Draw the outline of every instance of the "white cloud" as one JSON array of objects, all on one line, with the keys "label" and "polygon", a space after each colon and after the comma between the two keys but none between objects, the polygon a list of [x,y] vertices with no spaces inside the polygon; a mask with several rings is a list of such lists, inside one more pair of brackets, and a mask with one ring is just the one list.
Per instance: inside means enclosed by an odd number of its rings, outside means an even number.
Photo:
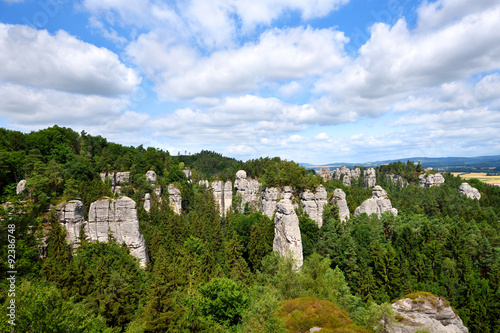
[{"label": "white cloud", "polygon": [[63,31],[59,31],[55,35],[51,35],[45,30],[35,30],[25,26],[0,24],[0,62],[2,66],[0,73],[0,81],[23,85],[83,94],[111,95],[128,94],[140,83],[140,79],[134,71],[121,63],[116,54],[104,48],[99,48],[81,41]]},{"label": "white cloud", "polygon": [[320,141],[328,140],[329,138],[329,137],[326,133],[322,132],[323,133],[320,133],[314,137],[317,140],[322,140]]}]

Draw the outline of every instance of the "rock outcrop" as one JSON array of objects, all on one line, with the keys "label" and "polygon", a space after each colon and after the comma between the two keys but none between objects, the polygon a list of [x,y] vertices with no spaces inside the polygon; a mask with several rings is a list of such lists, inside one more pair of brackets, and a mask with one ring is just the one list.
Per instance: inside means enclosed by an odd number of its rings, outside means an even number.
[{"label": "rock outcrop", "polygon": [[364,187],[367,188],[372,188],[375,186],[376,182],[376,172],[374,168],[369,168],[364,171],[363,178]]},{"label": "rock outcrop", "polygon": [[111,189],[113,193],[121,193],[121,187],[129,183],[130,172],[115,172],[117,173],[109,172],[100,173],[101,180],[104,182],[106,181],[106,178],[109,178],[111,182]]},{"label": "rock outcrop", "polygon": [[192,176],[192,174],[191,170],[187,169],[189,168],[184,168],[182,171],[185,175],[188,181],[191,180]]},{"label": "rock outcrop", "polygon": [[358,180],[361,175],[361,171],[359,167],[355,167],[357,168],[351,169],[351,178],[356,179],[354,180]]},{"label": "rock outcrop", "polygon": [[16,194],[19,194],[28,195],[28,190],[26,188],[26,180],[24,179],[20,181],[19,182],[16,187]]},{"label": "rock outcrop", "polygon": [[397,216],[398,210],[392,207],[392,203],[388,197],[386,191],[379,186],[374,186],[372,194],[372,198],[365,200],[360,206],[356,208],[354,215],[356,217],[364,212],[368,215],[375,213],[378,215],[379,219],[383,213],[387,211],[391,212],[393,215]]},{"label": "rock outcrop", "polygon": [[151,195],[148,193],[145,194],[144,204],[144,208],[149,214],[151,207]]},{"label": "rock outcrop", "polygon": [[405,298],[397,301],[392,304],[396,315],[399,320],[394,323],[391,327],[387,328],[387,332],[392,333],[412,333],[418,331],[423,331],[431,333],[469,333],[468,329],[464,326],[462,320],[453,310],[447,302],[440,298],[431,294],[425,293],[423,295],[413,298]]},{"label": "rock outcrop", "polygon": [[211,185],[215,203],[218,205],[220,216],[225,216],[230,209],[232,205],[232,182],[230,181],[225,182],[221,181],[214,181]]},{"label": "rock outcrop", "polygon": [[481,195],[479,191],[468,184],[468,183],[465,182],[461,184],[458,190],[459,193],[463,195],[466,195],[468,198],[475,199],[479,200],[481,197]]},{"label": "rock outcrop", "polygon": [[445,182],[445,181],[444,177],[439,173],[435,173],[437,174],[421,175],[419,177],[419,187],[424,188],[429,188],[434,186],[438,186],[438,187]]},{"label": "rock outcrop", "polygon": [[275,237],[273,243],[273,250],[278,252],[281,256],[285,257],[292,256],[296,268],[300,268],[303,263],[303,256],[301,236],[299,225],[299,220],[295,212],[294,208],[290,199],[283,199],[277,203],[276,208],[275,221]]},{"label": "rock outcrop", "polygon": [[198,184],[201,187],[205,187],[203,188],[207,189],[211,186],[210,185],[208,180],[200,180]]},{"label": "rock outcrop", "polygon": [[172,184],[171,183],[168,187],[169,200],[170,204],[170,205],[175,214],[180,214],[182,210],[182,199],[180,190]]},{"label": "rock outcrop", "polygon": [[146,172],[146,179],[153,185],[155,185],[157,180],[157,175],[155,171],[150,170]]},{"label": "rock outcrop", "polygon": [[249,203],[253,209],[259,209],[259,200],[258,195],[260,188],[261,184],[257,180],[253,179],[247,179],[247,173],[243,170],[239,170],[236,175],[236,178],[234,186],[236,190],[236,194],[240,194],[242,198],[241,207],[242,210],[246,203]]},{"label": "rock outcrop", "polygon": [[323,223],[323,216],[324,206],[327,202],[327,193],[325,189],[321,184],[316,189],[316,193],[312,193],[311,191],[307,190],[301,193],[301,201],[302,207],[309,217],[314,220],[317,224],[320,229]]},{"label": "rock outcrop", "polygon": [[342,180],[343,185],[347,186],[348,187],[352,186],[351,185],[351,177],[348,175],[344,175],[343,179]]},{"label": "rock outcrop", "polygon": [[130,254],[139,259],[141,267],[145,267],[147,260],[148,260],[146,246],[144,237],[140,231],[137,209],[137,205],[134,200],[128,197],[121,197],[117,199],[104,198],[91,203],[89,211],[89,220],[85,227],[85,231],[90,240],[95,241],[107,242],[110,235],[120,244],[124,242],[130,251]]},{"label": "rock outcrop", "polygon": [[319,173],[320,175],[323,179],[326,182],[330,180],[331,180],[332,176],[329,167],[323,166],[322,168],[321,166]]},{"label": "rock outcrop", "polygon": [[277,202],[282,199],[282,193],[281,189],[273,187],[269,188],[265,188],[262,192],[262,213],[272,219],[276,209]]},{"label": "rock outcrop", "polygon": [[386,174],[385,176],[388,181],[392,182],[392,184],[396,187],[404,188],[404,187],[408,186],[408,182],[401,177],[401,176],[394,174]]},{"label": "rock outcrop", "polygon": [[350,169],[345,166],[341,166],[340,170],[337,168],[334,172],[334,176],[332,177],[336,180],[340,180],[342,178],[342,181],[345,186],[349,186],[350,188],[352,181],[352,179],[357,180],[358,180],[361,174],[361,171],[359,167],[352,169]]},{"label": "rock outcrop", "polygon": [[346,199],[346,195],[342,189],[335,189],[333,195],[332,200],[332,204],[336,205],[339,209],[339,215],[340,221],[344,222],[350,219],[350,214]]},{"label": "rock outcrop", "polygon": [[56,215],[66,230],[67,235],[67,239],[72,246],[78,247],[77,242],[80,234],[81,228],[85,225],[84,216],[84,207],[83,202],[79,199],[61,203],[56,206]]}]

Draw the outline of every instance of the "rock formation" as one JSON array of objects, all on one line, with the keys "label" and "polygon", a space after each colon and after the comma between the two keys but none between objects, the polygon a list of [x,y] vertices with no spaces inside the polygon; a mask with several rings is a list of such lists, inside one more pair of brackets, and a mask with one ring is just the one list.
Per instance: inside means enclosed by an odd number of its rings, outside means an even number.
[{"label": "rock formation", "polygon": [[351,169],[351,178],[356,179],[354,180],[358,180],[361,175],[361,171],[359,167],[354,168],[356,169]]},{"label": "rock formation", "polygon": [[104,198],[94,202],[90,205],[89,214],[89,220],[85,227],[85,231],[91,241],[96,241],[107,242],[110,234],[119,244],[124,242],[129,249],[131,254],[139,259],[141,267],[145,267],[148,257],[144,237],[140,231],[136,202],[128,197],[121,197],[117,199]]},{"label": "rock formation", "polygon": [[386,174],[385,176],[387,180],[392,182],[392,184],[396,187],[404,188],[404,187],[408,186],[408,182],[401,177],[401,176],[394,174]]},{"label": "rock formation", "polygon": [[230,209],[232,205],[232,182],[230,181],[225,182],[221,181],[214,181],[211,185],[215,203],[218,205],[220,216],[225,216]]},{"label": "rock formation", "polygon": [[172,184],[168,185],[168,190],[170,205],[175,214],[180,214],[182,210],[182,199],[180,190]]},{"label": "rock formation", "polygon": [[144,204],[144,208],[149,214],[151,207],[151,195],[148,193],[145,194]]},{"label": "rock formation", "polygon": [[121,191],[121,187],[124,185],[128,184],[130,175],[130,172],[120,172],[112,173],[114,172],[107,173],[109,172],[105,172],[100,174],[101,179],[104,183],[108,177],[111,181],[111,189],[113,193],[120,193]]},{"label": "rock formation", "polygon": [[372,188],[375,186],[376,182],[376,172],[374,168],[370,168],[366,170],[365,169],[363,176],[364,180],[363,180],[365,189],[366,188]]},{"label": "rock formation", "polygon": [[246,203],[249,203],[252,208],[258,209],[258,194],[261,184],[257,180],[251,179],[247,179],[247,173],[243,170],[239,170],[236,175],[236,178],[234,186],[236,190],[236,194],[240,194],[242,198],[241,208],[242,210]]},{"label": "rock formation", "polygon": [[22,179],[24,180],[19,181],[19,182],[16,187],[16,194],[19,194],[28,195],[28,190],[26,188],[26,180]]},{"label": "rock formation", "polygon": [[290,199],[283,199],[276,204],[275,224],[275,237],[273,243],[273,250],[279,252],[280,255],[285,257],[292,256],[296,268],[300,268],[303,263],[303,257],[301,235],[299,227],[299,220],[295,212],[294,208]]},{"label": "rock formation", "polygon": [[301,193],[301,203],[304,210],[308,215],[312,219],[317,223],[319,228],[321,228],[323,223],[323,214],[324,206],[327,202],[327,193],[325,189],[321,184],[316,189],[316,193],[312,193],[311,191],[307,190]]},{"label": "rock formation", "polygon": [[420,175],[419,178],[419,187],[423,188],[427,188],[435,186],[439,186],[445,182],[445,181],[444,177],[439,173],[435,173],[437,174],[430,174],[426,176],[424,175]]},{"label": "rock formation", "polygon": [[157,180],[157,175],[155,171],[150,170],[146,172],[146,179],[153,185],[155,185]]},{"label": "rock formation", "polygon": [[418,331],[423,331],[431,333],[468,333],[468,329],[463,324],[462,320],[444,300],[431,294],[424,293],[420,296],[415,298],[405,298],[397,301],[392,304],[396,315],[400,320],[393,323],[391,327],[387,328],[387,333],[412,333]]},{"label": "rock formation", "polygon": [[56,206],[56,214],[62,225],[65,227],[68,241],[72,245],[77,242],[79,237],[81,228],[85,225],[84,216],[84,207],[83,202],[79,199],[61,203]]},{"label": "rock formation", "polygon": [[350,214],[347,203],[346,199],[346,195],[342,189],[335,189],[333,194],[332,203],[338,207],[339,209],[339,215],[340,221],[344,222],[348,220],[350,218]]},{"label": "rock formation", "polygon": [[191,170],[187,169],[189,168],[184,168],[182,171],[185,175],[188,181],[191,180],[192,174]]},{"label": "rock formation", "polygon": [[262,192],[262,213],[272,219],[276,209],[277,203],[278,201],[282,199],[282,193],[281,189],[273,187],[269,188],[265,188]]},{"label": "rock formation", "polygon": [[387,211],[391,212],[396,217],[398,212],[396,208],[393,208],[390,200],[387,196],[387,192],[379,186],[374,186],[372,194],[372,198],[365,200],[360,206],[356,208],[354,215],[356,217],[364,212],[368,215],[375,213],[378,215],[379,219],[383,213]]},{"label": "rock formation", "polygon": [[350,187],[351,185],[351,178],[350,176],[346,174],[346,176],[345,174],[342,180],[342,182],[345,186]]},{"label": "rock formation", "polygon": [[209,181],[207,180],[200,180],[198,184],[200,187],[204,187],[204,189],[208,189],[210,186]]},{"label": "rock formation", "polygon": [[325,166],[324,166],[320,168],[320,172],[319,173],[320,175],[323,179],[326,182],[330,180],[331,180],[331,175],[330,168]]},{"label": "rock formation", "polygon": [[461,184],[458,190],[459,193],[463,195],[466,195],[468,198],[475,199],[479,200],[481,197],[481,195],[479,191],[468,184],[468,183],[465,182]]}]

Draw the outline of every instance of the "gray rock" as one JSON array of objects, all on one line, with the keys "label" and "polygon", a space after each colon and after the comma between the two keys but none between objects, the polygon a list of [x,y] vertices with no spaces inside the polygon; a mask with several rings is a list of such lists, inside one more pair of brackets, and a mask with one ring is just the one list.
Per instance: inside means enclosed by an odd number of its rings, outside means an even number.
[{"label": "gray rock", "polygon": [[342,180],[342,182],[345,186],[350,187],[351,185],[351,178],[350,176],[346,174],[346,176],[345,174]]},{"label": "gray rock", "polygon": [[184,168],[182,171],[185,175],[187,179],[187,180],[191,180],[192,176],[192,174],[191,170],[187,169],[189,168]]},{"label": "gray rock", "polygon": [[481,195],[479,191],[468,184],[468,183],[465,182],[461,184],[458,190],[459,193],[463,195],[466,195],[468,198],[475,199],[479,200],[481,197]]},{"label": "gray rock", "polygon": [[56,215],[66,230],[67,235],[67,239],[70,245],[74,247],[79,247],[78,240],[82,226],[85,225],[84,216],[84,207],[83,202],[79,199],[61,203],[56,206]]},{"label": "gray rock", "polygon": [[339,209],[339,215],[340,221],[344,222],[350,219],[350,214],[346,199],[346,195],[342,189],[335,189],[333,195],[333,204],[335,204]]},{"label": "gray rock", "polygon": [[370,215],[374,213],[380,218],[383,213],[387,211],[391,212],[396,217],[398,212],[396,208],[393,208],[390,200],[387,195],[386,191],[379,186],[374,186],[372,194],[372,198],[365,200],[360,206],[356,208],[354,215],[356,217],[363,213]]},{"label": "gray rock", "polygon": [[356,179],[354,180],[358,180],[361,175],[361,171],[359,167],[358,167],[354,169],[351,169],[351,178]]},{"label": "gray rock", "polygon": [[313,193],[308,190],[301,193],[301,202],[303,210],[307,213],[308,216],[316,222],[319,228],[321,228],[323,223],[323,216],[324,206],[327,202],[327,193],[325,189],[321,184],[316,189],[316,193]]},{"label": "gray rock", "polygon": [[230,209],[232,205],[232,182],[230,181],[225,182],[221,181],[213,181],[212,184],[212,190],[215,202],[219,209],[220,216],[225,216]]},{"label": "gray rock", "polygon": [[144,204],[144,208],[149,214],[151,207],[151,195],[148,193],[145,194]]},{"label": "gray rock", "polygon": [[28,190],[26,188],[26,180],[24,179],[20,181],[19,182],[16,187],[16,194],[19,194],[28,195]]},{"label": "gray rock", "polygon": [[363,176],[364,180],[363,180],[365,189],[366,188],[372,188],[375,186],[376,182],[376,172],[374,168],[370,168],[366,170],[365,169]]},{"label": "gray rock", "polygon": [[331,168],[324,166],[320,168],[320,172],[319,173],[320,175],[323,179],[326,182],[332,179],[330,169]]},{"label": "gray rock", "polygon": [[171,183],[168,187],[168,188],[169,199],[170,205],[175,214],[180,215],[180,214],[182,210],[182,199],[180,190],[172,184]]},{"label": "gray rock", "polygon": [[402,320],[395,322],[392,326],[387,329],[387,333],[412,333],[419,330],[426,330],[430,333],[469,333],[468,329],[464,326],[460,317],[454,313],[453,309],[440,298],[432,295],[433,296],[422,296],[415,299],[406,298],[396,301],[392,305],[396,313]]},{"label": "gray rock", "polygon": [[117,199],[104,198],[92,203],[89,210],[89,220],[85,227],[85,231],[91,241],[96,241],[107,242],[110,234],[118,243],[125,243],[133,256],[139,259],[141,267],[145,267],[148,257],[144,237],[140,231],[137,209],[137,205],[134,200],[128,197],[121,197]]},{"label": "gray rock", "polygon": [[392,182],[392,184],[396,187],[404,188],[404,187],[408,186],[408,182],[401,177],[401,176],[394,174],[386,174],[385,176],[388,181]]},{"label": "gray rock", "polygon": [[234,186],[236,190],[236,194],[240,194],[242,198],[242,202],[240,208],[242,211],[246,203],[249,203],[251,208],[257,210],[259,209],[259,199],[258,197],[261,185],[257,180],[253,179],[248,179],[245,170],[239,170],[236,175],[236,178]]},{"label": "gray rock", "polygon": [[161,197],[162,189],[160,185],[157,185],[156,187],[155,185],[154,192],[157,198],[161,199]]},{"label": "gray rock", "polygon": [[198,184],[199,184],[200,187],[204,187],[204,189],[208,189],[210,186],[209,181],[207,180],[200,180]]},{"label": "gray rock", "polygon": [[157,175],[155,171],[150,170],[146,172],[146,177],[149,182],[154,185],[156,184],[157,179]]},{"label": "gray rock", "polygon": [[121,191],[121,187],[129,183],[130,172],[115,172],[117,173],[109,172],[104,172],[100,174],[101,179],[104,183],[108,177],[109,178],[111,182],[111,189],[113,193],[120,193]]},{"label": "gray rock", "polygon": [[291,200],[287,199],[283,199],[276,205],[275,224],[275,237],[273,243],[273,250],[278,252],[282,257],[291,257],[293,260],[296,268],[300,268],[303,263],[303,256],[301,236],[299,225],[299,220],[296,214],[293,206]]},{"label": "gray rock", "polygon": [[245,179],[247,178],[247,174],[246,171],[243,170],[239,170],[236,174],[236,179]]},{"label": "gray rock", "polygon": [[321,331],[322,328],[318,327],[314,327],[310,329],[309,330],[310,333]]},{"label": "gray rock", "polygon": [[273,187],[271,188],[265,188],[262,192],[262,213],[267,216],[271,219],[273,218],[276,208],[277,202],[283,198],[283,194],[282,190],[278,188]]},{"label": "gray rock", "polygon": [[420,175],[419,178],[419,187],[424,188],[429,188],[434,186],[438,186],[438,187],[445,182],[445,181],[444,177],[439,173],[435,173],[437,174],[430,174],[426,176],[424,175]]}]

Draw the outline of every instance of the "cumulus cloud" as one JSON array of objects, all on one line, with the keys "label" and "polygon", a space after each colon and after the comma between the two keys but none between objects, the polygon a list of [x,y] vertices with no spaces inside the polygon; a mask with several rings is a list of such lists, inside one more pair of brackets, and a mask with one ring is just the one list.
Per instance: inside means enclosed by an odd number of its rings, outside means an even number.
[{"label": "cumulus cloud", "polygon": [[128,94],[140,83],[140,79],[134,71],[123,64],[114,53],[104,48],[99,48],[93,45],[83,42],[63,31],[59,31],[54,35],[49,34],[46,30],[36,30],[25,26],[0,24],[0,62],[2,66],[0,73],[0,81],[29,86],[75,93],[103,95],[104,96]]}]

